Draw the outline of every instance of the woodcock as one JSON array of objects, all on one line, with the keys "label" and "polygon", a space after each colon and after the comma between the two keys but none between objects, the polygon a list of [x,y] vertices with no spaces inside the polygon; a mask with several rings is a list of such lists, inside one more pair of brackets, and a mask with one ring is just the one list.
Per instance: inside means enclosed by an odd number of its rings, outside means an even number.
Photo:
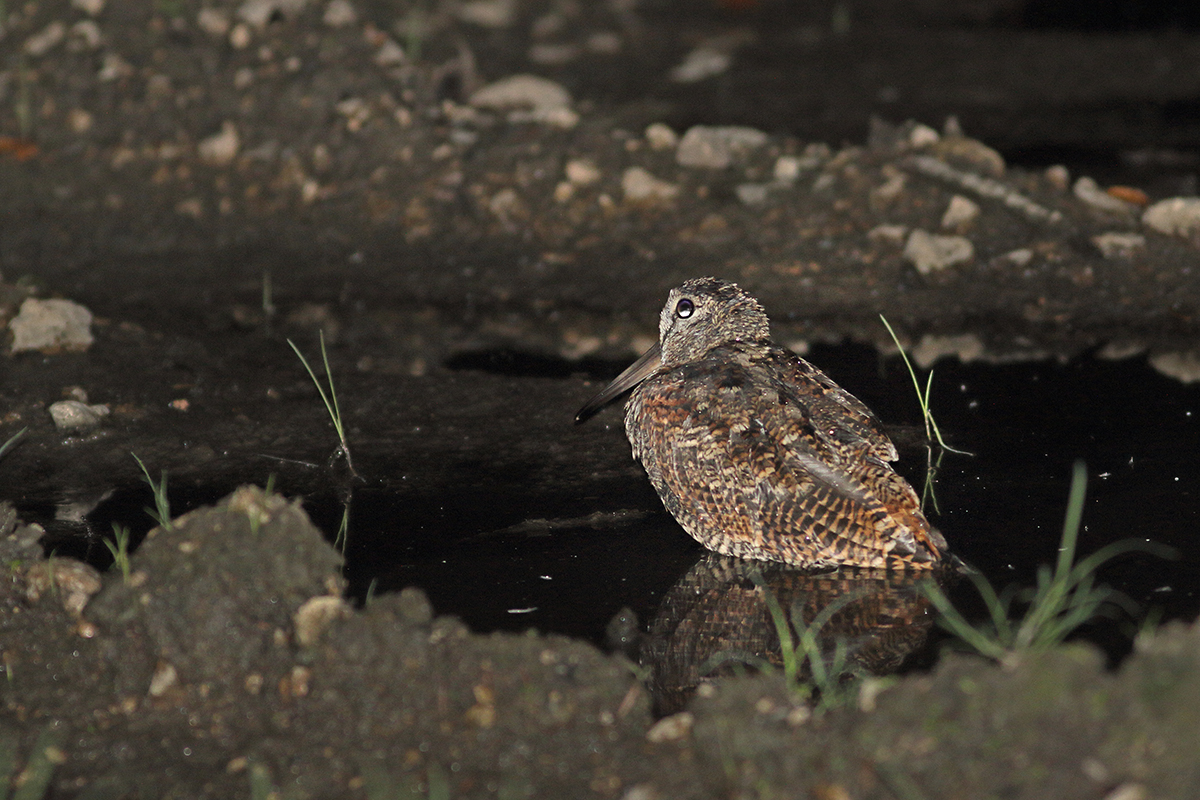
[{"label": "woodcock", "polygon": [[926,521],[913,488],[890,468],[898,453],[871,411],[813,365],[770,339],[769,320],[760,302],[732,283],[701,277],[672,290],[660,317],[660,341],[582,408],[575,421],[583,422],[625,391],[634,389],[625,407],[625,427],[635,458],[640,460],[669,513],[702,545],[721,554],[813,567],[847,566],[920,570],[936,566],[948,553],[944,538]]}]

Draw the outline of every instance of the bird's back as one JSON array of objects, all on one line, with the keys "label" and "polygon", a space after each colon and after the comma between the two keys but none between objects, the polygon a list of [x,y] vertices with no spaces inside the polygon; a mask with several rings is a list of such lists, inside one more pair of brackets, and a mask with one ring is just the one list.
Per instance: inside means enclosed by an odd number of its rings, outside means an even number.
[{"label": "bird's back", "polygon": [[801,566],[850,565],[893,568],[934,566],[946,548],[944,542],[923,517],[914,490],[888,466],[897,454],[878,421],[865,406],[813,366],[788,350],[765,343],[732,343],[711,349],[699,359],[658,372],[636,388],[626,408],[626,427],[635,457],[641,460],[666,507],[692,536],[709,548],[729,555],[780,561]]}]

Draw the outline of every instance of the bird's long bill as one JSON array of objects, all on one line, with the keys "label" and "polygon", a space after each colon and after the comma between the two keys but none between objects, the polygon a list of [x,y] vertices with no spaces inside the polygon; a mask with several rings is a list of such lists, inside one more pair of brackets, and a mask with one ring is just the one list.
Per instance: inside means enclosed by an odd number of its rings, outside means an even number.
[{"label": "bird's long bill", "polygon": [[656,343],[600,392],[583,406],[576,415],[575,423],[580,424],[588,420],[614,399],[642,382],[661,365],[661,354],[660,345]]}]

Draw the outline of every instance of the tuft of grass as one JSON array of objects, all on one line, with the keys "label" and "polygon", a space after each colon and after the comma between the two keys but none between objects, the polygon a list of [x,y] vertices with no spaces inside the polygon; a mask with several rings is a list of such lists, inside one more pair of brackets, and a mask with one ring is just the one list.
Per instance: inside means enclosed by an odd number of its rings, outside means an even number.
[{"label": "tuft of grass", "polygon": [[27,431],[28,427],[26,426],[12,436],[1,445],[0,446],[0,458],[13,449],[19,442]]},{"label": "tuft of grass", "polygon": [[[1010,662],[1020,651],[1043,650],[1063,642],[1070,633],[1109,607],[1128,608],[1131,604],[1126,597],[1106,586],[1095,586],[1095,574],[1101,565],[1122,553],[1138,550],[1169,558],[1175,554],[1173,549],[1143,541],[1125,540],[1111,543],[1076,563],[1075,557],[1086,492],[1086,467],[1082,461],[1075,461],[1056,566],[1042,565],[1037,572],[1036,587],[1021,589],[1011,586],[998,593],[988,580],[979,573],[971,572],[969,577],[987,606],[990,619],[978,626],[972,626],[961,613],[953,607],[944,591],[932,581],[921,588],[940,614],[939,624],[981,655],[1005,663]],[[1013,604],[1025,606],[1024,616],[1014,619]]]},{"label": "tuft of grass", "polygon": [[151,487],[154,497],[155,509],[145,508],[146,512],[165,530],[172,530],[172,525],[169,502],[167,495],[167,470],[162,470],[160,474],[160,480],[156,483],[151,476],[146,466],[136,454],[131,453],[143,472],[143,479]]},{"label": "tuft of grass", "polygon": [[293,341],[289,338],[287,342],[299,358],[310,376],[320,395],[331,418],[340,443],[338,450],[345,459],[352,476],[359,477],[354,468],[341,415],[331,370],[329,364],[323,333],[322,330],[319,334],[321,352],[326,376],[329,386],[329,392],[327,393],[306,358]]},{"label": "tuft of grass", "polygon": [[[953,448],[946,444],[934,419],[930,402],[933,376],[932,369],[928,374],[923,391],[914,368],[906,352],[885,316],[881,314],[880,318],[896,346],[910,376],[922,411],[927,441],[930,445],[927,449],[927,466],[924,485],[922,490],[921,505],[923,509],[927,499],[932,501],[935,511],[940,512],[933,486],[935,478],[945,452],[947,451],[963,455],[974,455],[971,453]],[[936,440],[939,450],[934,460],[932,443]]]},{"label": "tuft of grass", "polygon": [[914,368],[907,354],[893,329],[881,313],[880,318],[897,347],[912,380],[922,412],[926,430],[926,438],[931,442],[935,440],[940,448],[947,451],[965,455],[973,455],[971,453],[953,448],[946,444],[941,434],[933,415],[930,402],[933,376],[933,370],[928,373],[924,391],[922,389]]},{"label": "tuft of grass", "polygon": [[120,569],[124,582],[128,583],[130,576],[130,562],[129,551],[130,529],[113,521],[112,526],[114,533],[114,539],[103,539],[104,543],[113,556],[115,566]]}]

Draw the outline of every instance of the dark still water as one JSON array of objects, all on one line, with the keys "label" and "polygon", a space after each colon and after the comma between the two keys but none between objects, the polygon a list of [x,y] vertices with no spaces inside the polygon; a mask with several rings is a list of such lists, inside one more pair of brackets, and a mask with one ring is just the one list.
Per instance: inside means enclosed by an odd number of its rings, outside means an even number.
[{"label": "dark still water", "polygon": [[[927,501],[928,513],[959,557],[982,571],[998,589],[1011,583],[1033,585],[1038,565],[1055,562],[1074,460],[1083,458],[1088,468],[1088,493],[1079,545],[1081,557],[1113,541],[1134,537],[1176,547],[1181,557],[1170,561],[1140,553],[1126,554],[1104,567],[1100,579],[1146,608],[1156,607],[1165,619],[1195,617],[1200,610],[1198,472],[1193,464],[1200,431],[1200,390],[1159,375],[1139,359],[1114,362],[1087,358],[1072,362],[990,366],[943,362],[936,367],[932,408],[950,444],[974,455],[943,454],[933,484],[938,510]],[[644,622],[703,553],[664,511],[640,469],[614,490],[607,486],[603,507],[622,511],[597,513],[591,486],[566,496],[512,493],[510,481],[495,481],[483,466],[465,488],[421,502],[386,492],[357,491],[352,502],[352,532],[346,553],[352,593],[358,596],[416,585],[426,591],[439,611],[459,615],[476,630],[519,630],[531,627],[602,641],[607,623],[625,606]],[[864,400],[890,426],[902,452],[900,470],[921,492],[926,462],[920,415],[907,374],[898,358],[882,360],[872,348],[849,346],[817,347],[807,357]],[[1129,626],[1102,622],[1085,633],[1116,655],[1126,642]],[[985,613],[965,580],[951,590],[956,603],[978,619]],[[341,506],[313,504],[313,511],[327,529],[337,528]],[[588,424],[621,426],[619,404]]]},{"label": "dark still water", "polygon": [[[1156,374],[1141,358],[1113,362],[1084,358],[1064,364],[966,365],[951,360],[936,365],[932,406],[948,443],[973,455],[943,454],[933,482],[936,504],[926,502],[927,513],[960,558],[982,571],[998,589],[1010,584],[1033,585],[1038,565],[1055,562],[1074,460],[1086,461],[1089,484],[1078,553],[1082,556],[1114,541],[1132,538],[1170,545],[1180,553],[1174,561],[1132,552],[1104,566],[1099,579],[1167,619],[1192,619],[1200,612],[1199,473],[1195,464],[1200,435],[1200,389]],[[346,572],[354,598],[416,586],[426,591],[438,612],[457,615],[477,631],[540,629],[603,642],[609,622],[626,607],[647,627],[677,584],[708,587],[718,603],[751,585],[746,574],[722,589],[721,580],[738,569],[712,564],[692,570],[704,553],[665,512],[639,466],[591,479],[586,468],[555,486],[505,474],[477,452],[462,463],[410,466],[414,476],[425,470],[437,479],[367,483],[350,494]],[[901,451],[900,470],[920,492],[925,480],[924,432],[911,382],[899,358],[883,359],[870,347],[818,345],[807,357],[871,407],[889,427]],[[152,503],[144,486],[116,491],[88,519],[90,530],[107,534],[111,520],[148,528],[142,508]],[[579,462],[585,466],[596,456],[587,448],[612,447],[628,458],[618,403],[587,423],[612,429],[610,437],[586,437],[567,425],[577,408],[563,407],[563,437],[579,436]],[[561,363],[549,374],[545,365],[497,355],[459,360],[461,368],[505,373],[519,397],[526,370],[578,382]],[[912,617],[910,590],[884,583],[863,588],[874,604],[859,618],[884,612],[889,620]],[[305,506],[332,541],[342,519],[344,497],[332,489],[306,496]],[[1116,657],[1127,649],[1132,622],[1099,621],[1082,633]],[[60,554],[86,556],[103,568],[108,552],[94,540],[85,547],[60,535],[47,538]],[[171,493],[173,514],[221,497],[231,486]],[[969,581],[950,587],[954,602],[974,620],[986,615]],[[836,594],[827,581],[809,591],[785,575],[786,592],[801,598]],[[592,365],[592,378],[602,382],[624,364]],[[264,480],[255,476],[229,476],[233,482]]]}]

